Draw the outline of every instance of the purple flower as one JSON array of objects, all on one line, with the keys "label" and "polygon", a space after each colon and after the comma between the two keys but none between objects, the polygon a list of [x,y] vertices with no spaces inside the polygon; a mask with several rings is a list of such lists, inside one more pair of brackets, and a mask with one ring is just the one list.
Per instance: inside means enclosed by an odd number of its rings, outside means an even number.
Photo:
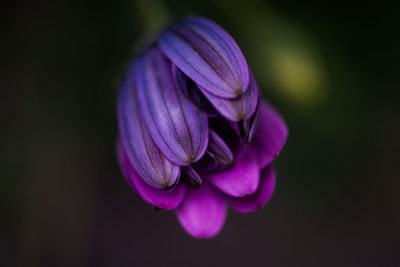
[{"label": "purple flower", "polygon": [[175,211],[179,221],[185,230],[194,237],[207,238],[215,236],[221,229],[225,221],[228,205],[240,212],[252,212],[266,204],[274,191],[275,183],[275,173],[272,163],[284,145],[288,133],[285,123],[275,110],[262,100],[255,80],[239,47],[229,34],[216,24],[206,19],[198,17],[188,17],[166,28],[159,34],[157,42],[144,50],[129,67],[121,87],[118,102],[119,140],[117,144],[118,158],[126,180],[145,201],[158,208]]}]

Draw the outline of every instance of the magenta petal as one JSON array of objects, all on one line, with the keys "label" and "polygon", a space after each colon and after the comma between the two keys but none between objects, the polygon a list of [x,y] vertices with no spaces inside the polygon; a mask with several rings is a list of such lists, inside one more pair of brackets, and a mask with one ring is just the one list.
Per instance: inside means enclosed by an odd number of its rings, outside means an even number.
[{"label": "magenta petal", "polygon": [[118,157],[123,173],[125,177],[128,182],[143,199],[150,204],[161,209],[170,210],[174,209],[181,203],[183,198],[185,194],[186,188],[181,184],[179,184],[170,191],[165,191],[151,187],[141,179],[130,163],[121,143],[118,141],[117,147],[117,151]]},{"label": "magenta petal", "polygon": [[284,145],[288,135],[288,130],[284,121],[282,118],[274,109],[264,102],[261,102],[259,127],[254,137],[253,142],[249,145],[249,150],[253,150],[257,154],[257,158],[260,169],[264,167],[271,163],[279,154]]},{"label": "magenta petal", "polygon": [[209,185],[203,184],[202,189],[188,189],[186,196],[183,202],[176,210],[177,217],[183,228],[191,235],[197,238],[210,238],[219,233],[223,226],[227,213],[227,209],[225,201],[221,193],[216,190]]},{"label": "magenta petal", "polygon": [[251,195],[239,198],[237,197],[229,197],[228,201],[232,207],[236,210],[240,212],[252,212],[257,210],[266,204],[270,199],[274,191],[275,186],[276,182],[276,176],[274,168],[270,165],[262,170],[261,175],[261,179],[260,184],[256,192]]},{"label": "magenta petal", "polygon": [[211,174],[205,175],[206,179],[223,192],[231,196],[238,197],[249,195],[255,192],[259,184],[260,175],[260,171],[257,160],[257,154],[252,150],[248,150],[237,160],[231,168],[225,171]]}]

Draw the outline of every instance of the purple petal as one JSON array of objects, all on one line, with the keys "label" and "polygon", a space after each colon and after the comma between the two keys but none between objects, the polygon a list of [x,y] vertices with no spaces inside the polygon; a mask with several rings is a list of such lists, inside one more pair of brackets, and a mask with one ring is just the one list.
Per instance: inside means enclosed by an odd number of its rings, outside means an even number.
[{"label": "purple petal", "polygon": [[236,122],[229,121],[229,124],[236,133],[240,140],[241,146],[243,147],[247,147],[252,141],[257,130],[258,130],[260,114],[260,98],[259,100],[256,109],[256,110],[251,117],[242,121]]},{"label": "purple petal", "polygon": [[165,54],[173,63],[196,83],[209,92],[218,96],[228,98],[234,98],[240,95],[247,90],[249,80],[249,76],[247,63],[239,47],[230,35],[218,25],[204,18],[198,17],[187,17],[180,22],[171,26],[162,32],[158,39],[159,46]]},{"label": "purple petal", "polygon": [[[221,116],[214,118],[209,118],[209,129],[215,131],[229,147],[233,153],[234,156],[236,151],[235,151],[237,147],[241,147],[242,145],[240,138],[238,127],[237,128],[238,123],[232,122],[227,120]],[[236,126],[237,129],[236,129],[232,126]]]},{"label": "purple petal", "polygon": [[121,143],[119,141],[117,144],[117,153],[121,168],[125,177],[128,182],[143,199],[150,204],[161,209],[169,210],[174,209],[181,203],[183,198],[185,194],[185,186],[180,184],[173,188],[173,190],[167,191],[162,190],[154,188],[150,186],[141,179],[130,163],[128,158]]},{"label": "purple petal", "polygon": [[243,137],[241,138],[246,144],[250,144],[252,141],[259,127],[260,113],[261,108],[260,107],[261,103],[260,99],[259,99],[256,111],[255,112],[249,119],[243,121],[243,125],[244,133],[240,135]]},{"label": "purple petal", "polygon": [[231,166],[233,162],[233,154],[229,147],[220,136],[217,135],[214,131],[210,129],[209,132],[209,143],[205,155],[197,162],[192,165],[198,172],[203,173],[214,171],[220,171],[227,168]]},{"label": "purple petal", "polygon": [[175,84],[172,77],[172,68],[171,64],[158,48],[153,47],[146,51],[144,55],[137,60],[136,69],[138,73],[138,88],[137,93],[144,120],[154,141],[166,157],[177,164],[185,166],[200,159],[206,149],[208,141],[208,119],[206,114],[199,111],[197,107],[191,102]]},{"label": "purple petal", "polygon": [[180,206],[176,210],[177,217],[183,228],[191,235],[197,238],[210,238],[214,236],[222,229],[227,213],[226,203],[220,193],[207,184],[203,184],[202,189],[188,189],[186,196]]},{"label": "purple petal", "polygon": [[188,180],[191,184],[198,188],[201,187],[202,183],[202,180],[198,173],[190,166],[185,166],[187,167],[182,167],[181,172],[181,178]]},{"label": "purple petal", "polygon": [[253,141],[249,146],[248,150],[254,150],[258,156],[257,158],[261,169],[271,163],[278,155],[283,147],[286,141],[288,135],[288,131],[286,125],[284,121],[281,117],[274,109],[264,102],[262,102],[260,108],[260,118],[258,130],[256,132]]},{"label": "purple petal", "polygon": [[216,173],[212,173],[204,176],[207,180],[211,182],[212,184],[223,192],[231,196],[238,197],[249,195],[255,192],[259,184],[260,174],[260,169],[258,165],[257,157],[258,155],[252,150],[247,150],[234,164],[231,168],[225,171]]},{"label": "purple petal", "polygon": [[178,182],[180,170],[179,166],[175,165],[163,155],[151,138],[147,128],[140,118],[135,90],[136,74],[131,67],[121,88],[118,104],[118,118],[121,141],[131,163],[141,178],[150,185],[156,188],[166,188],[174,186]]},{"label": "purple petal", "polygon": [[253,75],[250,72],[250,80],[248,88],[245,93],[238,97],[232,99],[222,98],[210,93],[206,90],[200,86],[202,92],[211,103],[218,112],[224,117],[231,121],[235,121],[236,122],[248,119],[253,115],[256,109],[259,97],[259,90]]},{"label": "purple petal", "polygon": [[233,156],[231,151],[227,144],[222,140],[222,138],[217,135],[214,131],[210,130],[209,135],[209,144],[207,150],[209,152],[213,155],[217,163],[217,168],[222,169],[229,167],[233,162]]},{"label": "purple petal", "polygon": [[199,172],[203,173],[217,169],[218,165],[218,163],[215,157],[211,152],[207,151],[206,152],[200,160],[192,164],[193,168]]},{"label": "purple petal", "polygon": [[190,79],[174,65],[173,65],[172,69],[174,80],[177,86],[184,92],[186,96],[190,98],[196,105],[199,108],[204,112],[206,112],[208,116],[214,117],[219,116],[217,112],[211,104],[203,94],[195,83]]},{"label": "purple petal", "polygon": [[232,207],[236,210],[240,212],[252,212],[257,210],[266,204],[270,199],[274,191],[276,180],[276,176],[274,168],[270,165],[263,169],[261,173],[261,179],[260,184],[256,192],[251,195],[239,198],[237,197],[228,197],[228,201]]}]

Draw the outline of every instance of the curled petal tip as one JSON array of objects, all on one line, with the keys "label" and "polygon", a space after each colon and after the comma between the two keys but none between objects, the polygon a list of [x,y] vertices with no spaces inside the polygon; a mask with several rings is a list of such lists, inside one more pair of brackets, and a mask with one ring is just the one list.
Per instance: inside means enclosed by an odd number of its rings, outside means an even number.
[{"label": "curled petal tip", "polygon": [[185,166],[187,167],[182,167],[182,171],[181,175],[183,179],[185,179],[192,185],[197,188],[200,188],[202,185],[202,180],[199,174],[190,166]]},{"label": "curled petal tip", "polygon": [[255,113],[249,118],[238,123],[239,125],[239,135],[242,142],[245,146],[249,146],[253,139],[258,128],[259,124],[260,114],[260,110],[259,105],[258,105]]},{"label": "curled petal tip", "polygon": [[209,145],[207,149],[214,157],[217,163],[217,167],[221,170],[226,168],[232,165],[233,161],[233,155],[230,149],[226,143],[222,140],[222,138],[217,135],[214,131],[210,130],[209,139]]}]

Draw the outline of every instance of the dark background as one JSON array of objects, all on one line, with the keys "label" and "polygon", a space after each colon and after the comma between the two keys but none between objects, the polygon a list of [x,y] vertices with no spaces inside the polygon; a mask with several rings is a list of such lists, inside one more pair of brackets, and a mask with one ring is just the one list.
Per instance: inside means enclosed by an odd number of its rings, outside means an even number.
[{"label": "dark background", "polygon": [[[130,1],[126,0],[104,1],[17,1],[1,3],[0,82],[1,141],[0,168],[0,250],[1,266],[400,266],[400,178],[399,163],[400,111],[399,2],[377,1],[372,2],[271,0],[267,2],[257,1]],[[263,92],[263,97],[280,110],[290,129],[289,140],[277,161],[278,181],[276,192],[268,205],[256,213],[241,214],[230,211],[224,229],[215,239],[197,241],[182,230],[172,212],[155,211],[142,201],[129,187],[120,173],[115,155],[116,125],[115,102],[120,76],[147,32],[155,30],[168,19],[173,20],[188,14],[200,14],[213,19],[232,34],[243,50]]]}]

